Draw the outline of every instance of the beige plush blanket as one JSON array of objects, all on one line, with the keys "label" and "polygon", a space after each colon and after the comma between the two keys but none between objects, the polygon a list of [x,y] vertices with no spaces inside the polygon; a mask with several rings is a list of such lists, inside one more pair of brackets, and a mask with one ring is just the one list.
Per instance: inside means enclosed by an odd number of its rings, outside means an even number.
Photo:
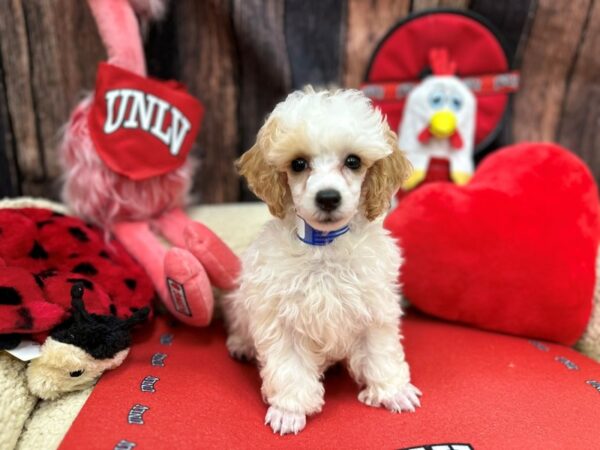
[{"label": "beige plush blanket", "polygon": [[[39,401],[29,393],[26,385],[24,372],[25,364],[4,352],[0,352],[0,450],[29,449],[41,450],[57,448],[68,429],[94,388],[64,396],[54,401]],[[194,207],[188,211],[191,217],[205,224],[213,230],[237,253],[241,252],[252,240],[260,228],[270,216],[265,205],[257,203],[237,204]],[[44,207],[65,211],[61,205],[42,200],[26,199],[0,200],[0,208],[33,206]]]}]

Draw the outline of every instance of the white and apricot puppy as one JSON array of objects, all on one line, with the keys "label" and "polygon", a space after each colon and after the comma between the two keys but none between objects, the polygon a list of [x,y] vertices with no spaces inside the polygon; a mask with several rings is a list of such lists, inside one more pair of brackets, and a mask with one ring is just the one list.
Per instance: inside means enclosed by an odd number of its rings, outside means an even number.
[{"label": "white and apricot puppy", "polygon": [[390,199],[408,174],[409,164],[397,146],[397,139],[378,110],[358,90],[314,91],[311,87],[291,94],[275,108],[258,134],[257,142],[238,162],[239,170],[257,196],[266,202],[275,218],[266,225],[258,238],[244,254],[239,289],[225,300],[223,305],[229,331],[228,348],[234,357],[257,358],[262,379],[262,394],[269,407],[266,418],[275,433],[297,433],[305,427],[306,416],[319,412],[323,405],[324,388],[321,379],[327,367],[339,361],[345,361],[352,376],[363,388],[357,398],[369,406],[383,406],[394,412],[413,411],[419,404],[420,391],[410,383],[410,373],[400,341],[399,324],[401,313],[398,280],[401,257],[395,242],[383,228],[380,218],[389,208]]}]

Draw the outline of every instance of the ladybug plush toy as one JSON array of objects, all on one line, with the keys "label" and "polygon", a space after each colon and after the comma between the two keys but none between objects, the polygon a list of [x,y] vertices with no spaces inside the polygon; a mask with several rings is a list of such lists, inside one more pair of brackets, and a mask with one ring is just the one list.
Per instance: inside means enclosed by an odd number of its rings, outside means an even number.
[{"label": "ladybug plush toy", "polygon": [[27,370],[28,383],[31,391],[41,398],[52,399],[65,392],[81,389],[91,384],[106,370],[119,366],[126,356],[130,346],[130,328],[148,317],[154,293],[152,283],[142,268],[131,258],[120,244],[113,240],[106,242],[104,233],[98,228],[86,224],[79,219],[45,208],[4,206],[0,212],[0,348],[15,350],[23,338],[42,344],[39,356],[32,360]]}]

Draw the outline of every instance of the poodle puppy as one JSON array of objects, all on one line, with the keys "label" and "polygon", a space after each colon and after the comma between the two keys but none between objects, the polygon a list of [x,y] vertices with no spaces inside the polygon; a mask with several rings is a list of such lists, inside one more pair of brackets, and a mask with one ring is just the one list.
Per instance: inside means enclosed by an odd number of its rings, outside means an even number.
[{"label": "poodle puppy", "polygon": [[391,197],[408,174],[409,164],[397,146],[397,138],[380,112],[357,90],[316,91],[309,87],[291,94],[274,109],[259,132],[256,144],[238,160],[238,168],[255,194],[266,202],[275,219],[267,223],[261,234],[245,253],[238,290],[225,299],[223,306],[229,333],[227,344],[230,353],[237,358],[257,358],[262,379],[262,395],[269,408],[264,421],[280,434],[297,433],[305,427],[306,416],[319,412],[323,405],[324,388],[321,380],[327,367],[339,361],[345,361],[352,376],[363,388],[357,399],[370,406],[382,406],[393,412],[412,411],[419,405],[420,391],[410,383],[410,372],[400,340],[399,323],[401,312],[398,279],[401,257],[396,244],[383,228],[380,216],[388,210]]}]

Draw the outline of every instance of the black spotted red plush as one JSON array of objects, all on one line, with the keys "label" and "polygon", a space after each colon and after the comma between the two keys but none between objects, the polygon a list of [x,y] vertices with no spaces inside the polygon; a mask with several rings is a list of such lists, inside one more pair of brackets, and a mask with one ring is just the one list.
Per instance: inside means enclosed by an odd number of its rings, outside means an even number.
[{"label": "black spotted red plush", "polygon": [[154,295],[154,291],[150,280],[144,271],[129,255],[117,241],[106,239],[102,231],[75,218],[41,208],[0,209],[0,335],[15,334],[30,334],[35,341],[43,342],[50,331],[70,317],[71,305],[71,288],[79,282],[83,287],[83,301],[85,310],[90,314],[127,318],[140,309],[149,306]]}]

